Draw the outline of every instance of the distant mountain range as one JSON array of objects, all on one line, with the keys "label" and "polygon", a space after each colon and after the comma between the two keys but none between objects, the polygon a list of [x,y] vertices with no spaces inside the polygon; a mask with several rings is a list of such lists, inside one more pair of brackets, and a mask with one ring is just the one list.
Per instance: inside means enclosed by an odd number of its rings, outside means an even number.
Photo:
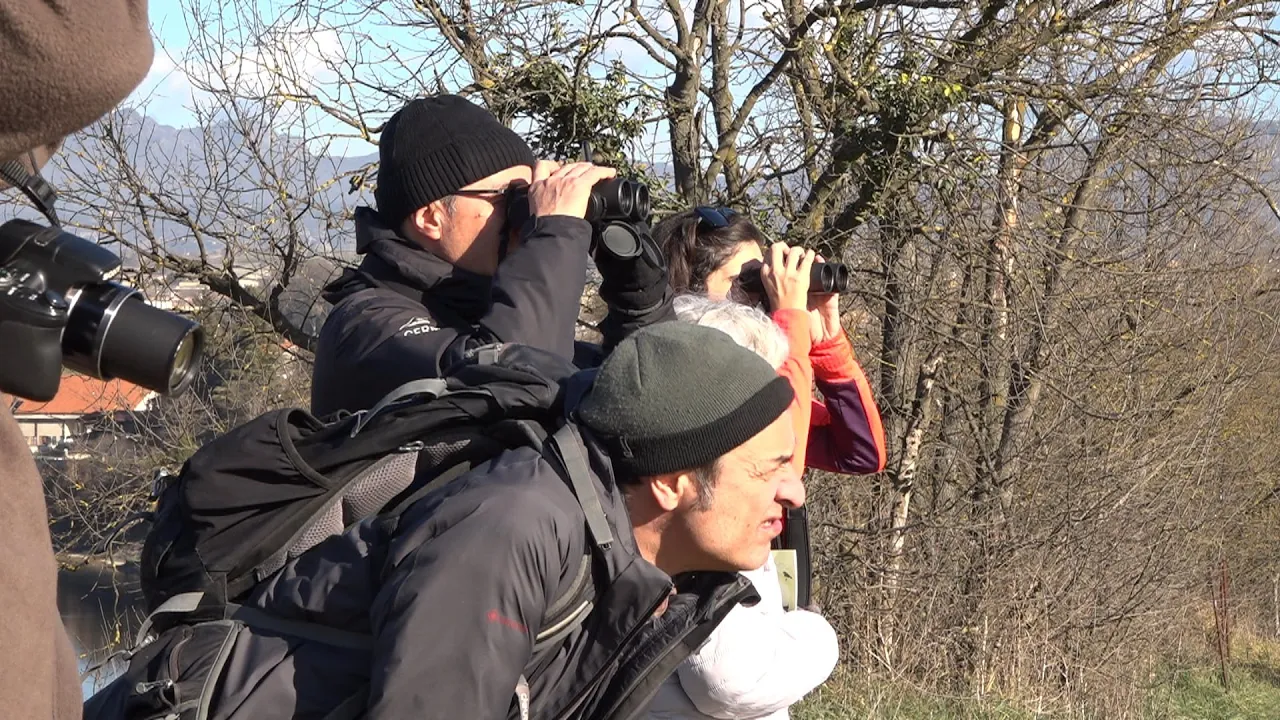
[{"label": "distant mountain range", "polygon": [[[190,256],[197,252],[196,236],[184,222],[179,222],[157,208],[187,213],[195,225],[208,231],[208,253],[219,257],[226,248],[217,235],[232,241],[236,265],[254,266],[255,258],[270,263],[270,239],[282,236],[276,225],[293,216],[317,255],[344,258],[354,254],[354,237],[345,219],[354,206],[372,201],[367,192],[350,193],[349,176],[376,162],[377,154],[342,158],[313,153],[296,139],[276,133],[256,132],[246,134],[228,122],[204,128],[179,129],[163,125],[132,110],[121,110],[88,133],[73,136],[43,174],[60,191],[59,214],[70,225],[122,227],[140,234],[146,229],[156,234],[171,253]],[[139,185],[152,194],[140,203],[151,212],[141,212],[133,188]],[[125,172],[116,158],[122,153],[130,159]]]}]

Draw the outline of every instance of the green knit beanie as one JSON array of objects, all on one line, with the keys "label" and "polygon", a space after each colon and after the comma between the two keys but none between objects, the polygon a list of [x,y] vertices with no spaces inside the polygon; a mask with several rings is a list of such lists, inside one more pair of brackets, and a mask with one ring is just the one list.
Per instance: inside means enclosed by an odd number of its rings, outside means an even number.
[{"label": "green knit beanie", "polygon": [[699,468],[708,464],[745,442],[775,421],[795,399],[791,386],[766,361],[719,330],[680,322],[666,322],[642,329],[621,342],[602,364],[591,390],[578,407],[577,416],[607,447],[616,468],[637,478]]}]

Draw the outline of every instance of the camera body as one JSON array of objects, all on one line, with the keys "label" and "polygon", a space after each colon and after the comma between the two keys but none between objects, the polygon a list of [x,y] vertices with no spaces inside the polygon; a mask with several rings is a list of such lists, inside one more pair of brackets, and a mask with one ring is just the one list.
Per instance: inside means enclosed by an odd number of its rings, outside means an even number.
[{"label": "camera body", "polygon": [[111,281],[120,271],[120,259],[109,250],[58,228],[16,218],[0,226],[0,348],[0,390],[29,399],[46,402],[57,393],[63,366],[100,379],[120,378],[165,394],[181,393],[193,378],[203,350],[203,332],[198,322],[149,306],[139,291]]}]

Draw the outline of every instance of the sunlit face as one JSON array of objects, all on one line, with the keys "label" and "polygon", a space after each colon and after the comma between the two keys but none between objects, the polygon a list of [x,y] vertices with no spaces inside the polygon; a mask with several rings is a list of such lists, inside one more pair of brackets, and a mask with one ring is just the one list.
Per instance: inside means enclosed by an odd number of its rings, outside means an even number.
[{"label": "sunlit face", "polygon": [[709,275],[706,280],[707,294],[711,299],[722,300],[726,298],[741,271],[743,265],[751,261],[763,261],[763,254],[759,244],[752,242],[745,242],[740,244],[727,261]]},{"label": "sunlit face", "polygon": [[[483,275],[493,275],[498,267],[505,223],[506,201],[504,193],[512,185],[531,183],[532,168],[521,165],[494,174],[463,187],[452,198],[451,202],[442,212],[438,243],[432,251],[459,268]],[[512,238],[508,252],[515,249],[519,239]]]},{"label": "sunlit face", "polygon": [[759,433],[721,458],[708,497],[698,498],[696,490],[690,488],[691,496],[677,508],[672,528],[677,535],[677,541],[688,545],[681,565],[694,570],[744,571],[760,568],[767,559],[773,541],[783,530],[783,509],[802,506],[806,491],[791,461],[797,445],[789,410]]}]

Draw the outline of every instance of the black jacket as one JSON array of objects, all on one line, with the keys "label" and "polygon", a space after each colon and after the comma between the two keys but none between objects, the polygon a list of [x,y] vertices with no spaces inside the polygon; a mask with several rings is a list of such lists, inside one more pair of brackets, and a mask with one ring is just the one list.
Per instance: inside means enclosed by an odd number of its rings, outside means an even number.
[{"label": "black jacket", "polygon": [[[219,684],[211,720],[321,718],[368,682],[367,720],[455,718],[490,720],[519,716],[512,696],[520,676],[529,679],[531,718],[629,719],[641,716],[659,686],[737,603],[759,600],[749,582],[737,574],[710,573],[681,576],[665,611],[655,619],[652,614],[670,594],[672,579],[639,556],[621,494],[615,483],[608,458],[584,430],[587,460],[614,541],[594,554],[594,607],[582,625],[535,659],[531,650],[548,604],[569,589],[591,539],[579,501],[557,468],[534,448],[506,452],[411,506],[398,520],[369,520],[310,549],[260,586],[247,603],[277,617],[373,634],[373,650],[344,649],[255,631],[242,631],[230,656],[227,677]],[[570,381],[569,396],[580,395],[589,374],[581,373]]]},{"label": "black jacket", "polygon": [[533,219],[520,246],[505,259],[493,279],[460,269],[401,238],[395,230],[382,224],[372,209],[361,207],[355,213],[357,252],[365,255],[358,268],[350,268],[326,288],[324,298],[334,305],[320,333],[315,360],[311,403],[313,414],[323,416],[342,409],[350,411],[364,410],[393,389],[410,380],[436,377],[471,349],[496,342],[526,344],[574,360],[581,366],[597,365],[604,351],[640,326],[674,317],[668,292],[658,304],[633,310],[614,304],[601,328],[605,335],[604,349],[574,342],[574,333],[586,276],[591,227],[586,221],[561,215]]}]

